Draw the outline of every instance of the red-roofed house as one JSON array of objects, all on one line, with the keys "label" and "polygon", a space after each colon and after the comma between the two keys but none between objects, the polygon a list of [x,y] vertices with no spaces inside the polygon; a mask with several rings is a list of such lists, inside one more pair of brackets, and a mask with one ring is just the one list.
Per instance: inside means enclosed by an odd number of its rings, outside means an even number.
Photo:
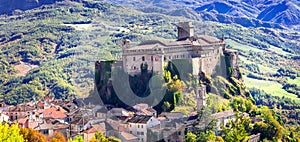
[{"label": "red-roofed house", "polygon": [[90,128],[84,131],[83,134],[84,141],[88,142],[89,141],[91,140],[97,131],[93,126],[92,128]]}]

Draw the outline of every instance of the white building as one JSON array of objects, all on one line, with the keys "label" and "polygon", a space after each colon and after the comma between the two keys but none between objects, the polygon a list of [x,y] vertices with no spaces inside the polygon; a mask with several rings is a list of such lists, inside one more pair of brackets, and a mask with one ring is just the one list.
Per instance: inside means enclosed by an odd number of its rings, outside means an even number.
[{"label": "white building", "polygon": [[0,120],[1,124],[3,122],[8,122],[9,118],[9,116],[8,116],[3,113],[2,112],[0,116]]},{"label": "white building", "polygon": [[138,141],[141,142],[146,142],[147,140],[147,129],[155,126],[160,125],[160,123],[156,118],[152,116],[140,115],[135,115],[135,116],[128,120],[128,129],[129,133],[134,135],[138,137]]}]

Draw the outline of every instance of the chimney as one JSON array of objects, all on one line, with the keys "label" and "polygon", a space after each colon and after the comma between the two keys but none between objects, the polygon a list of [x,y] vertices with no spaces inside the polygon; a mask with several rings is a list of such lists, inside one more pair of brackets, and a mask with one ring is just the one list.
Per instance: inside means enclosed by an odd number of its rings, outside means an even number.
[{"label": "chimney", "polygon": [[179,22],[177,26],[178,34],[178,40],[184,40],[186,39],[194,36],[194,25],[193,27],[192,22]]},{"label": "chimney", "polygon": [[122,48],[130,48],[130,40],[128,39],[123,39],[122,42],[121,46],[122,44]]}]

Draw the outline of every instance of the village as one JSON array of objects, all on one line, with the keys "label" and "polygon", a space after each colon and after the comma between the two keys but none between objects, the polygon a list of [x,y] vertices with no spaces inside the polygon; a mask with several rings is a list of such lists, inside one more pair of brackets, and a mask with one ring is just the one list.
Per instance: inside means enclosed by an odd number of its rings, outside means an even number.
[{"label": "village", "polygon": [[[129,109],[119,108],[112,108],[112,106],[96,105],[88,103],[86,104],[82,101],[76,100],[65,102],[60,101],[62,100],[56,100],[52,97],[46,97],[43,101],[31,102],[20,104],[16,106],[9,106],[2,103],[1,106],[1,122],[12,124],[17,123],[20,128],[30,128],[38,131],[46,135],[50,135],[56,132],[59,132],[63,134],[68,138],[73,138],[79,135],[83,137],[84,141],[88,141],[91,140],[96,132],[101,132],[107,137],[113,136],[127,142],[147,142],[162,140],[173,142],[180,142],[185,141],[185,132],[186,128],[193,130],[192,124],[196,121],[198,117],[196,111],[187,116],[180,112],[164,112],[158,115],[156,111],[146,104],[138,104]],[[213,114],[212,114],[210,120],[215,119],[217,123],[217,132],[230,121],[235,119],[237,113],[232,110],[229,110]],[[256,141],[260,137],[256,135],[250,141]],[[253,117],[252,121],[257,121],[257,119]],[[244,117],[249,115],[244,113]]]}]

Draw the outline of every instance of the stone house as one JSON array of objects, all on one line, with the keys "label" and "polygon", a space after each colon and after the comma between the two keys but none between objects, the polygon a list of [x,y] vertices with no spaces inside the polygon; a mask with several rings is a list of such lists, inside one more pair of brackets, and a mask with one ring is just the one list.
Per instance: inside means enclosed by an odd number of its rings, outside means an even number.
[{"label": "stone house", "polygon": [[20,118],[25,118],[23,117],[29,116],[36,113],[36,109],[35,106],[29,105],[31,104],[24,103],[22,104],[20,104],[15,106],[11,106],[6,109],[3,113],[7,115],[7,117],[8,115],[11,121],[12,121],[16,120]]},{"label": "stone house", "polygon": [[147,140],[148,142],[157,141],[176,142],[180,142],[185,141],[185,125],[181,119],[174,119],[166,121],[166,119],[161,119],[160,122],[162,124],[149,128],[147,132]]},{"label": "stone house", "polygon": [[229,122],[229,121],[233,121],[236,117],[235,112],[232,110],[228,110],[221,112],[212,114],[212,118],[216,120],[217,131],[221,130],[222,128],[222,126],[226,126]]},{"label": "stone house", "polygon": [[87,142],[91,140],[97,131],[94,127],[92,127],[88,129],[83,132],[83,138],[85,142]]},{"label": "stone house", "polygon": [[134,135],[138,137],[138,141],[142,142],[146,142],[147,140],[147,129],[148,129],[155,126],[159,125],[160,123],[156,118],[152,116],[142,115],[135,115],[127,121],[128,125],[128,129],[129,133]]}]

